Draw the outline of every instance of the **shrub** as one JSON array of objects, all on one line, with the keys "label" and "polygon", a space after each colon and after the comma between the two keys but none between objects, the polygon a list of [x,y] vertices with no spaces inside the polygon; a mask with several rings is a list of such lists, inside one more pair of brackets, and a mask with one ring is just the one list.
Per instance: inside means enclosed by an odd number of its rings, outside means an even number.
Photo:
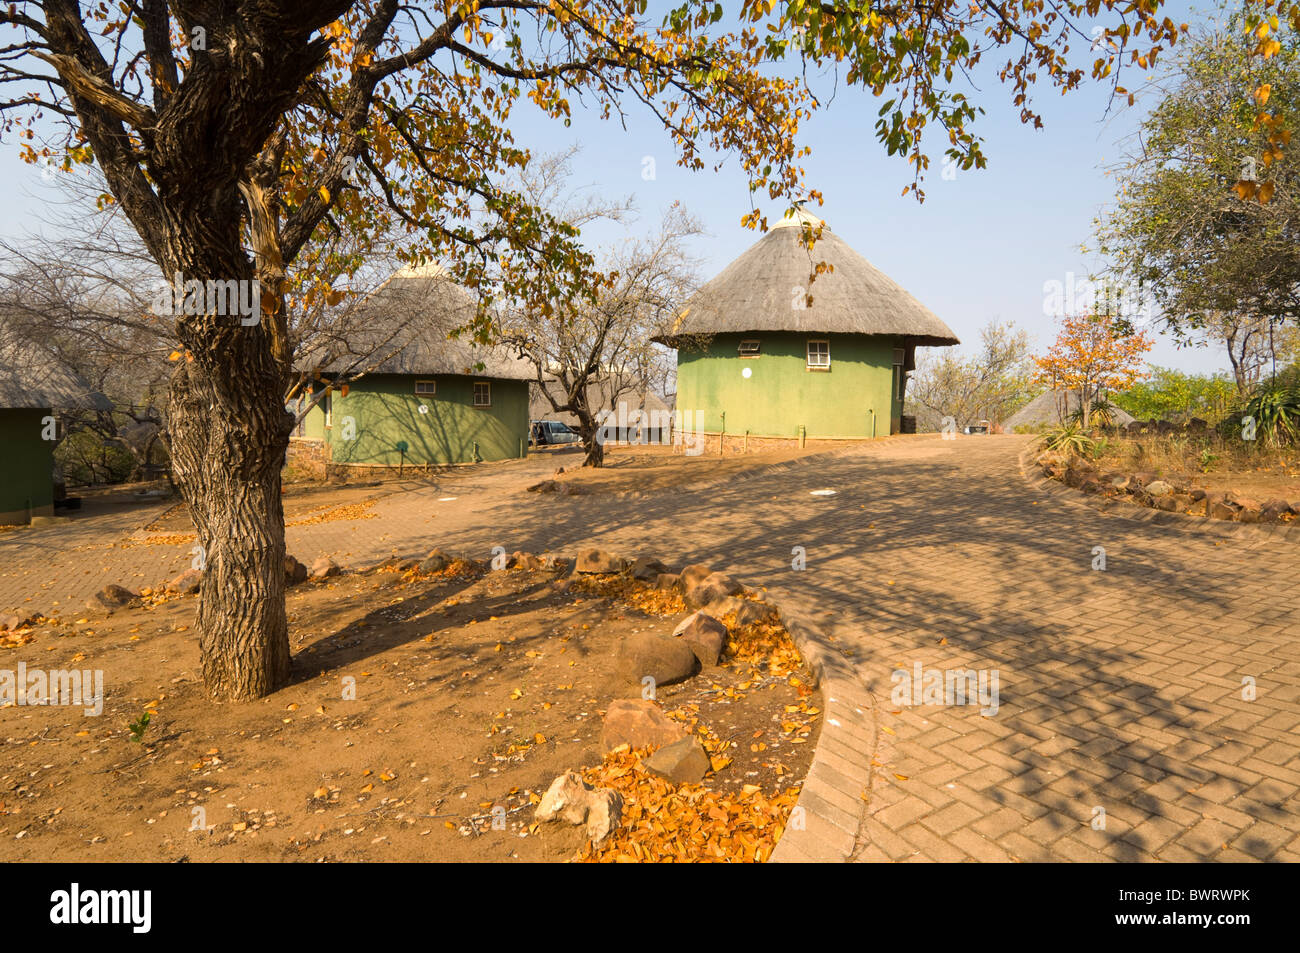
[{"label": "shrub", "polygon": [[1069,455],[1095,457],[1099,449],[1098,443],[1079,427],[1072,423],[1046,431],[1043,437],[1043,446],[1048,450]]},{"label": "shrub", "polygon": [[[1104,399],[1097,399],[1092,402],[1089,412],[1089,426],[1102,427],[1113,427],[1117,409],[1115,405]],[[1077,408],[1068,414],[1068,419],[1071,424],[1082,424],[1082,408]]]},{"label": "shrub", "polygon": [[1273,381],[1260,387],[1248,401],[1242,411],[1242,417],[1253,417],[1256,425],[1256,438],[1269,447],[1280,447],[1295,443],[1300,435],[1300,387],[1280,381]]}]

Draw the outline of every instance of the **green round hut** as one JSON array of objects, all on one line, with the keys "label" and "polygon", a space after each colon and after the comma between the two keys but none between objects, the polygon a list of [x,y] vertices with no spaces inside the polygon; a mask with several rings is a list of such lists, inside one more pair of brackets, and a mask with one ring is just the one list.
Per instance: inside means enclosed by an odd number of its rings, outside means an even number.
[{"label": "green round hut", "polygon": [[[869,263],[819,219],[801,211],[786,217],[690,299],[670,331],[655,340],[677,349],[677,405],[683,430],[731,436],[822,439],[863,439],[903,431],[903,397],[917,346],[946,346],[960,343],[950,328],[901,287]],[[809,230],[820,226],[822,232],[811,249],[808,243]],[[831,267],[809,280],[820,261]]]}]

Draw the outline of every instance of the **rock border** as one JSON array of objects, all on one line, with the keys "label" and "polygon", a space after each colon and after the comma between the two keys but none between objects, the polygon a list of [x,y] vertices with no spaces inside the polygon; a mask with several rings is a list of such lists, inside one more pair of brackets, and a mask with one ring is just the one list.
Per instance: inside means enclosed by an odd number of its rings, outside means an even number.
[{"label": "rock border", "polygon": [[1253,535],[1261,538],[1277,537],[1288,539],[1300,539],[1300,522],[1286,523],[1242,523],[1183,513],[1160,510],[1135,504],[1126,504],[1107,498],[1091,496],[1046,475],[1032,462],[1039,451],[1036,440],[1030,442],[1021,452],[1018,458],[1018,466],[1022,479],[1028,484],[1046,493],[1063,498],[1064,502],[1083,506],[1105,515],[1114,516],[1134,522],[1144,522],[1217,536]]},{"label": "rock border", "polygon": [[[879,740],[878,714],[873,696],[858,677],[852,662],[834,646],[815,622],[763,594],[762,602],[776,612],[812,675],[811,686],[822,694],[821,730],[794,809],[802,812],[802,825],[795,827],[789,821],[768,862],[776,863],[847,862],[861,849],[867,806],[864,796],[870,789],[873,759]],[[385,565],[406,565],[413,568],[428,557],[415,554],[373,558],[345,568],[323,555],[315,561],[333,571],[308,576],[316,582],[340,573],[370,573]],[[544,567],[563,576],[578,573],[577,565],[565,560]],[[630,572],[635,562],[624,559],[622,573]],[[294,559],[304,576],[307,568]]]}]

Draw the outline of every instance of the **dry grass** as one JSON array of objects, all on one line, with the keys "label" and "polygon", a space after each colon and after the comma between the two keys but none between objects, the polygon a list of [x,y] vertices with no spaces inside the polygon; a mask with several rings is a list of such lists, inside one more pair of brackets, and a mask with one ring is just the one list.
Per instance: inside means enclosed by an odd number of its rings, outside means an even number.
[{"label": "dry grass", "polygon": [[1228,489],[1263,497],[1300,498],[1300,449],[1271,449],[1263,445],[1212,434],[1202,436],[1176,434],[1167,436],[1109,437],[1099,441],[1096,463],[1103,470],[1116,470],[1128,473],[1152,472],[1161,477],[1211,489]]}]

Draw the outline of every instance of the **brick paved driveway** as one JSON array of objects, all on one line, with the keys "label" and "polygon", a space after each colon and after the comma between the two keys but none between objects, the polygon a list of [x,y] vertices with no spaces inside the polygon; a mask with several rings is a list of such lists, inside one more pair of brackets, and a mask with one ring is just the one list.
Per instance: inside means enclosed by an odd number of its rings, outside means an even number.
[{"label": "brick paved driveway", "polygon": [[[850,658],[875,698],[874,773],[867,797],[846,785],[832,813],[856,840],[859,860],[926,860],[1300,860],[1300,651],[1295,640],[1300,619],[1300,546],[1252,527],[1160,526],[1105,514],[1026,485],[1016,465],[1024,437],[973,437],[951,442],[923,438],[883,443],[766,471],[710,488],[622,497],[538,497],[520,492],[538,467],[481,474],[380,501],[377,520],[290,529],[290,547],[303,558],[334,551],[346,562],[433,546],[485,556],[493,545],[532,551],[594,543],[625,553],[655,553],[670,562],[707,561],[812,616]],[[972,705],[893,705],[893,671],[913,669],[998,671],[999,708],[988,718]],[[807,570],[791,569],[793,547],[806,550]],[[1106,571],[1093,570],[1096,546],[1105,548]],[[1246,678],[1255,681],[1255,700],[1242,698]],[[13,555],[11,541],[0,541],[0,561]]]}]

